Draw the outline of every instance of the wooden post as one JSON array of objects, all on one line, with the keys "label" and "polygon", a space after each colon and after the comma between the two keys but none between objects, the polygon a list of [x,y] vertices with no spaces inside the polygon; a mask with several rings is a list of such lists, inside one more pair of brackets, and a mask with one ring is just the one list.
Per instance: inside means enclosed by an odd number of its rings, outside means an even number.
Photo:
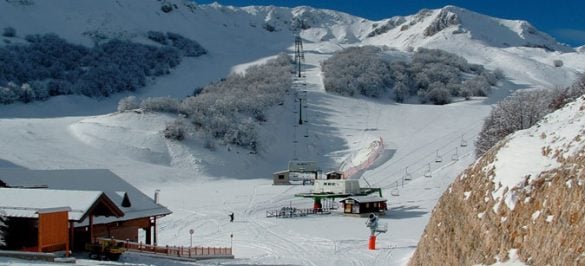
[{"label": "wooden post", "polygon": [[[37,252],[42,252],[42,243],[44,243],[42,231],[41,233],[41,228],[37,228]],[[39,222],[39,227],[41,226],[40,220]]]},{"label": "wooden post", "polygon": [[157,244],[157,228],[156,221],[157,217],[155,216],[153,220],[153,245],[156,246]]},{"label": "wooden post", "polygon": [[95,242],[93,231],[93,210],[92,210],[89,215],[89,224],[90,238],[90,242],[93,243]]},{"label": "wooden post", "polygon": [[72,220],[69,224],[70,228],[70,232],[69,239],[70,237],[69,249],[67,253],[67,256],[68,258],[71,253],[71,250],[74,249],[74,230],[75,230],[74,226],[74,222]]},{"label": "wooden post", "polygon": [[145,231],[145,244],[150,245],[148,244],[152,244],[151,243],[152,236],[151,231],[152,233],[151,228],[151,223],[149,218],[149,226],[147,228],[143,228]]}]

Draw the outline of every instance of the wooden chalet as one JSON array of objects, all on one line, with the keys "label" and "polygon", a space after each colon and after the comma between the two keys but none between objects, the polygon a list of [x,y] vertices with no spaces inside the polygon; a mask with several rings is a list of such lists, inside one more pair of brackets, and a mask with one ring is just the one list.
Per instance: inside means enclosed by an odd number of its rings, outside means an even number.
[{"label": "wooden chalet", "polygon": [[344,214],[356,214],[360,215],[365,214],[374,213],[378,214],[383,213],[387,210],[387,200],[381,197],[377,196],[352,196],[340,200]]},{"label": "wooden chalet", "polygon": [[[7,218],[6,249],[42,252],[64,251],[69,252],[74,236],[74,223],[88,219],[91,225],[94,217],[104,216],[123,217],[123,213],[103,192],[93,191],[77,191],[41,189],[0,188],[0,209]],[[92,230],[89,231],[91,237]]]},{"label": "wooden chalet", "polygon": [[[109,170],[99,169],[51,170],[0,169],[0,187],[5,187],[4,191],[16,189],[30,191],[30,193],[15,194],[13,199],[20,200],[31,199],[29,205],[23,206],[29,209],[28,217],[20,217],[31,219],[30,226],[38,226],[40,221],[39,215],[30,214],[49,208],[63,207],[72,209],[68,212],[69,230],[69,243],[74,251],[83,249],[86,243],[95,241],[97,237],[121,239],[148,244],[156,244],[156,220],[171,213],[167,208],[161,205]],[[45,200],[53,198],[65,198],[70,193],[77,195],[73,201],[54,202],[49,206],[45,206]],[[27,236],[27,243],[33,243],[39,237]],[[139,228],[146,232],[144,239],[139,239]],[[9,221],[8,235],[12,233],[15,227]],[[40,193],[53,193],[53,196],[39,197]],[[84,209],[77,206],[77,201],[85,202]],[[9,207],[19,207],[15,202]],[[0,206],[5,205],[3,200],[0,200]],[[83,210],[83,215],[78,214],[79,210]]]}]

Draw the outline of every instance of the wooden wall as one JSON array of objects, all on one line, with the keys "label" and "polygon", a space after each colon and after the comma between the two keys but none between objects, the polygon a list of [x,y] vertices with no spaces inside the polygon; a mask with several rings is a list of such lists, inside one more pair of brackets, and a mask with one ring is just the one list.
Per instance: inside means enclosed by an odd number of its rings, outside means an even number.
[{"label": "wooden wall", "polygon": [[61,211],[45,213],[39,213],[38,234],[38,252],[48,252],[64,250],[69,252],[69,237],[68,216],[68,212],[66,211]]}]

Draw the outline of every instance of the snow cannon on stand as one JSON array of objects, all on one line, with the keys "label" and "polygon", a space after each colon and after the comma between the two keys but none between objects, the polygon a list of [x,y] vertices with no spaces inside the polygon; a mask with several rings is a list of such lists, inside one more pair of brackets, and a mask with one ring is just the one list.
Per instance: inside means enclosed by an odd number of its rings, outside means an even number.
[{"label": "snow cannon on stand", "polygon": [[370,228],[371,233],[369,238],[368,249],[371,250],[375,250],[376,248],[376,239],[379,234],[387,232],[387,224],[380,224],[378,221],[378,217],[373,213],[372,212],[369,216],[368,220],[366,222],[366,227]]}]

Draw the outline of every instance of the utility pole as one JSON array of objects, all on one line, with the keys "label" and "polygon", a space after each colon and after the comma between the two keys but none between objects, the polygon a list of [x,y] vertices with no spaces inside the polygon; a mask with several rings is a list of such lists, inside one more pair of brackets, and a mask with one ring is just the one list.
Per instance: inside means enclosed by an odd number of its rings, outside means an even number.
[{"label": "utility pole", "polygon": [[302,117],[302,98],[299,98],[299,123],[298,121],[299,125],[301,125],[303,124]]},{"label": "utility pole", "polygon": [[190,229],[189,231],[190,235],[190,248],[192,248],[192,241],[193,237],[194,229]]},{"label": "utility pole", "polygon": [[230,236],[230,249],[233,249],[233,233],[231,233]]}]

